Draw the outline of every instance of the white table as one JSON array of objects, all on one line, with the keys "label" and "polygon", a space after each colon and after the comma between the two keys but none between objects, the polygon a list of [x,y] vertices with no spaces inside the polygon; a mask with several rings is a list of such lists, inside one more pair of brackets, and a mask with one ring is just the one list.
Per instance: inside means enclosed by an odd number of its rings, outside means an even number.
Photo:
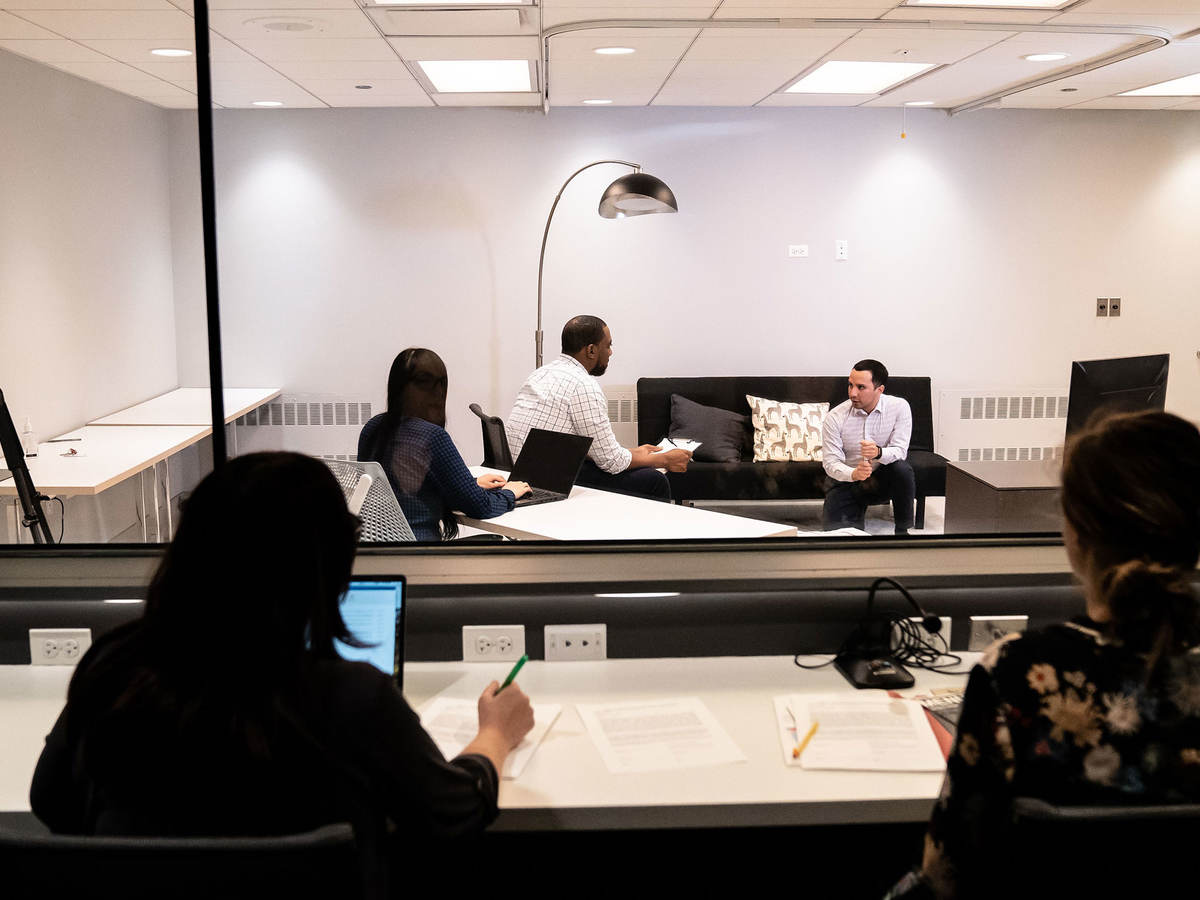
[{"label": "white table", "polygon": [[[59,439],[84,438],[80,443],[67,441],[39,443],[39,456],[26,459],[31,478],[39,491],[51,496],[95,495],[133,475],[152,470],[154,478],[156,537],[163,539],[157,501],[157,463],[212,434],[210,427],[198,425],[126,425],[122,426],[89,426],[61,435]],[[0,496],[17,496],[15,481],[8,479],[0,483]],[[143,539],[148,538],[144,498],[142,504]],[[78,456],[63,456],[73,448],[82,450]]]},{"label": "white table", "polygon": [[[179,388],[172,391],[93,421],[89,425],[211,425],[211,393],[209,388]],[[281,388],[224,388],[222,392],[226,425],[280,396]],[[236,456],[236,430],[234,436],[234,452]]]},{"label": "white table", "polygon": [[[651,500],[577,485],[566,500],[517,508],[493,519],[478,520],[456,512],[456,516],[463,524],[516,539],[533,540],[639,540],[752,538],[796,536],[796,527]],[[471,466],[471,473],[477,476],[499,470]]]},{"label": "white table", "polygon": [[[925,820],[941,786],[941,773],[910,773],[809,771],[784,765],[774,721],[773,696],[789,693],[855,692],[832,667],[811,672],[795,668],[790,657],[723,657],[552,663],[533,661],[524,667],[517,681],[535,702],[563,703],[562,713],[519,779],[501,783],[499,830],[522,830],[669,827],[673,828],[875,822],[917,822]],[[747,757],[747,761],[715,767],[631,775],[611,775],[593,745],[574,707],[576,703],[680,697],[699,696]],[[0,745],[0,811],[28,811],[28,787],[42,744],[64,701],[71,667],[0,666],[0,723],[6,738]],[[405,666],[405,695],[416,708],[438,693],[474,700],[489,680],[504,678],[510,664],[410,663]],[[963,684],[963,677],[914,671],[919,688]]]}]

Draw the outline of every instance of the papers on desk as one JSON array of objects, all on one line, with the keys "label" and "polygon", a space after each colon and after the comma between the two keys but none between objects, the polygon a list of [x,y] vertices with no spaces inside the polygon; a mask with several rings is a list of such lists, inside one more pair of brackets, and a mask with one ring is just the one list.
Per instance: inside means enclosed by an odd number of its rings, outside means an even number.
[{"label": "papers on desk", "polygon": [[[809,769],[843,769],[847,770],[937,772],[944,768],[945,760],[920,703],[873,692],[868,695],[789,695],[774,697],[776,716],[785,763]],[[793,750],[815,721],[819,724],[818,730],[798,759],[793,757]]]},{"label": "papers on desk", "polygon": [[[421,723],[447,759],[457,756],[475,736],[478,730],[477,701],[438,696],[431,701],[420,711]],[[520,775],[561,711],[561,704],[533,704],[535,724],[533,729],[507,757],[501,777],[507,779],[515,779]]]},{"label": "papers on desk", "polygon": [[677,449],[682,449],[692,453],[703,444],[701,442],[683,438],[670,438],[664,437],[657,445],[661,450],[666,451]]},{"label": "papers on desk", "polygon": [[747,760],[745,756],[699,699],[694,697],[599,704],[577,704],[577,710],[591,738],[611,772],[622,774],[711,766]]}]

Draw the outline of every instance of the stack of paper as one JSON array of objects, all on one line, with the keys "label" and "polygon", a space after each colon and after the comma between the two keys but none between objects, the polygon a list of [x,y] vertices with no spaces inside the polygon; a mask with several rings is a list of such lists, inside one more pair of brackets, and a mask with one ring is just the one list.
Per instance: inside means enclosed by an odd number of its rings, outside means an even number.
[{"label": "stack of paper", "polygon": [[709,766],[745,761],[745,756],[699,699],[684,698],[597,704],[577,704],[577,709],[593,741],[610,771],[618,774]]},{"label": "stack of paper", "polygon": [[[777,722],[785,763],[811,769],[935,772],[944,769],[944,758],[920,704],[879,693],[861,695],[787,695],[774,698]],[[817,729],[798,757],[793,752],[810,731],[815,721]]]},{"label": "stack of paper", "polygon": [[656,445],[664,451],[678,449],[682,449],[694,453],[697,448],[701,446],[702,442],[692,440],[685,438],[664,438]]},{"label": "stack of paper", "polygon": [[[478,731],[477,701],[438,696],[431,701],[420,711],[421,723],[447,759],[457,756],[473,739]],[[515,779],[519,776],[561,711],[561,704],[533,704],[535,727],[508,756],[501,776],[506,779]]]}]

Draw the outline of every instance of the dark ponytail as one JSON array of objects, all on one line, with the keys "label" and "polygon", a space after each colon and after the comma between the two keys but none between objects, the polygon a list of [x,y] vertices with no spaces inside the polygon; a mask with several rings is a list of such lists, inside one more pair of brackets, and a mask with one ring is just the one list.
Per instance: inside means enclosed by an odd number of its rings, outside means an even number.
[{"label": "dark ponytail", "polygon": [[1108,416],[1092,423],[1069,442],[1062,475],[1063,514],[1089,567],[1097,575],[1097,599],[1110,610],[1109,636],[1149,655],[1148,676],[1152,677],[1163,658],[1200,643],[1200,604],[1190,583],[1200,554],[1200,433],[1192,423],[1162,411]]}]

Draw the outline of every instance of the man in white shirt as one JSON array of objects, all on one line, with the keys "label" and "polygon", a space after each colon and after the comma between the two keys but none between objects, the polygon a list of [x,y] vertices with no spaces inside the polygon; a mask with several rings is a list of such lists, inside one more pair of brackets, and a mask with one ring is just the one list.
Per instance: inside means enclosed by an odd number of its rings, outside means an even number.
[{"label": "man in white shirt", "polygon": [[658,446],[644,445],[631,449],[621,447],[611,428],[607,400],[596,379],[605,372],[612,353],[612,338],[608,326],[598,317],[582,315],[568,321],[562,331],[562,354],[533,372],[521,388],[506,423],[507,438],[514,458],[519,454],[530,429],[535,428],[592,437],[593,441],[576,483],[592,487],[667,500],[671,499],[669,483],[657,467],[685,472],[691,453],[679,449],[662,452]]},{"label": "man in white shirt", "polygon": [[823,426],[823,466],[826,472],[823,526],[825,530],[847,527],[863,528],[868,504],[892,501],[896,534],[907,534],[913,524],[915,489],[915,474],[906,459],[912,428],[912,410],[904,398],[883,395],[889,374],[882,363],[873,359],[864,359],[855,364],[848,380],[848,400],[829,411]]}]

